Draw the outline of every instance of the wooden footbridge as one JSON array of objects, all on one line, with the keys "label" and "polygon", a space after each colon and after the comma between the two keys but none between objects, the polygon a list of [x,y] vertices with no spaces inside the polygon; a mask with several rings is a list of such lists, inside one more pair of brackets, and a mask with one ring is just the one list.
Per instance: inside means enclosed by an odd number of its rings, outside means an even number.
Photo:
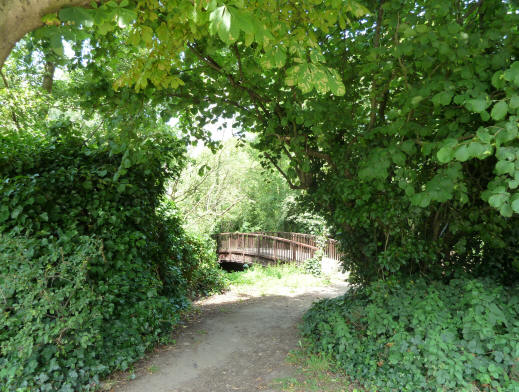
[{"label": "wooden footbridge", "polygon": [[[268,264],[278,262],[289,262],[299,264],[308,259],[313,257],[318,249],[316,236],[298,233],[280,232],[255,232],[253,233],[221,233],[215,236],[217,243],[217,250],[219,262],[229,262],[246,264],[257,263]],[[329,239],[323,249],[325,257],[335,260],[340,260],[341,255],[338,249],[337,241]]]}]

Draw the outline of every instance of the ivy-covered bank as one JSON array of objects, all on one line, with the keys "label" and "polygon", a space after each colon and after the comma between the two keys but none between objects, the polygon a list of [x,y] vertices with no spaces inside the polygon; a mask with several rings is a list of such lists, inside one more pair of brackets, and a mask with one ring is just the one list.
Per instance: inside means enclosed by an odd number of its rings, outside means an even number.
[{"label": "ivy-covered bank", "polygon": [[87,140],[68,123],[61,123],[58,137],[10,133],[1,135],[0,146],[0,391],[83,391],[95,389],[101,377],[116,369],[125,369],[155,344],[165,339],[189,303],[189,296],[222,288],[214,254],[206,243],[185,233],[175,207],[161,204],[165,179],[178,174],[183,166],[183,143],[165,133],[150,135],[144,140],[135,139],[130,148],[115,138]]},{"label": "ivy-covered bank", "polygon": [[338,368],[369,391],[390,392],[418,391],[429,392],[442,391],[463,392],[486,391],[513,392],[519,390],[519,289],[515,287],[504,287],[491,280],[459,276],[446,283],[421,279],[400,282],[393,280],[376,282],[370,285],[353,289],[344,296],[316,303],[304,318],[303,333],[310,345],[311,350],[330,355]]}]

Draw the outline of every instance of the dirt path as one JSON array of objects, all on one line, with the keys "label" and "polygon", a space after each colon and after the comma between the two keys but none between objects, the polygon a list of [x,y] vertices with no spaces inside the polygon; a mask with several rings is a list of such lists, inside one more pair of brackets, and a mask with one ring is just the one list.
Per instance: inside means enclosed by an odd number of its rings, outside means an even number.
[{"label": "dirt path", "polygon": [[201,311],[197,320],[189,323],[178,337],[176,344],[160,350],[138,366],[135,379],[121,384],[114,388],[113,392],[195,392],[276,391],[275,379],[290,376],[294,370],[284,362],[288,352],[297,347],[300,338],[297,326],[303,314],[315,300],[326,297],[333,297],[344,293],[347,287],[345,283],[337,283],[332,286],[292,291],[280,289],[272,293],[230,293],[214,296],[196,304]]}]

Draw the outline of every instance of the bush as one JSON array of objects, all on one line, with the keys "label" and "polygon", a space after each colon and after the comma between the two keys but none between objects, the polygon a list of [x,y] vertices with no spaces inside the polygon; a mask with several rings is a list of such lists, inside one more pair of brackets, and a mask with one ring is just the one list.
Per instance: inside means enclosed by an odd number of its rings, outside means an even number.
[{"label": "bush", "polygon": [[94,389],[99,377],[117,369],[125,370],[147,350],[165,337],[179,319],[181,311],[189,305],[188,297],[220,285],[215,268],[215,257],[183,231],[180,218],[175,210],[161,205],[166,177],[178,174],[182,166],[183,147],[173,136],[156,135],[145,140],[134,140],[131,149],[115,139],[88,143],[80,137],[65,133],[56,139],[9,136],[0,141],[4,159],[0,159],[0,311],[0,391],[80,391]]},{"label": "bush", "polygon": [[459,277],[451,280],[448,284],[437,281],[429,282],[421,279],[400,284],[390,281],[378,281],[366,287],[353,289],[342,297],[322,301],[314,305],[304,318],[303,332],[313,350],[331,354],[338,366],[354,379],[362,383],[369,391],[519,391],[519,371],[518,367],[519,349],[519,289],[501,286],[486,280]]}]

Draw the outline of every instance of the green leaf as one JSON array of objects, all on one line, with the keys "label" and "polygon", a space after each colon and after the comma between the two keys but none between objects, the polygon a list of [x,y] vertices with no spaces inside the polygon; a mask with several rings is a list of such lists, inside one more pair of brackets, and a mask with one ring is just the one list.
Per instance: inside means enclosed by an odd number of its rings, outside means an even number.
[{"label": "green leaf", "polygon": [[481,113],[488,107],[486,99],[480,98],[477,99],[472,99],[467,101],[467,106],[466,104],[467,109],[477,113]]},{"label": "green leaf", "polygon": [[515,95],[511,97],[509,106],[510,106],[511,109],[515,109],[519,108],[519,95]]},{"label": "green leaf", "polygon": [[478,139],[484,143],[487,144],[491,143],[493,138],[493,135],[490,134],[488,129],[486,128],[480,127],[477,131],[476,136],[477,134]]},{"label": "green leaf", "polygon": [[23,207],[19,205],[15,207],[11,213],[11,217],[12,219],[16,219],[20,214],[22,212],[23,208]]},{"label": "green leaf", "polygon": [[7,220],[8,219],[10,214],[8,206],[4,204],[0,208],[0,222],[3,222]]},{"label": "green leaf", "polygon": [[515,194],[514,197],[513,202],[512,200],[511,206],[514,212],[519,213],[519,197],[515,197],[519,195]]},{"label": "green leaf", "polygon": [[266,51],[260,60],[260,65],[265,69],[280,68],[284,66],[286,61],[286,55],[285,50],[279,47],[276,47]]},{"label": "green leaf", "polygon": [[135,20],[137,19],[137,14],[135,11],[127,9],[121,8],[119,9],[118,9],[116,14],[116,18],[118,25],[120,28],[124,28],[129,25]]},{"label": "green leaf", "polygon": [[447,163],[451,161],[453,159],[454,155],[453,147],[449,145],[443,147],[437,152],[437,157],[440,163]]},{"label": "green leaf", "polygon": [[421,96],[414,96],[411,100],[411,105],[415,106],[419,104],[423,99],[423,97]]},{"label": "green leaf", "polygon": [[495,170],[497,174],[508,174],[513,175],[515,171],[515,166],[514,162],[507,161],[501,160],[502,161],[498,161],[495,167]]},{"label": "green leaf", "polygon": [[468,145],[461,145],[456,151],[454,155],[454,158],[459,161],[462,162],[463,162],[467,161],[470,157],[469,150],[467,146]]},{"label": "green leaf", "polygon": [[443,91],[433,96],[432,101],[435,105],[440,105],[444,106],[449,105],[451,101],[453,96],[453,92],[449,91]]},{"label": "green leaf", "polygon": [[213,34],[217,33],[219,37],[224,43],[229,44],[235,41],[239,37],[234,37],[231,33],[231,14],[228,9],[224,4],[223,6],[218,7],[210,13],[209,21],[210,19],[210,32]]},{"label": "green leaf", "polygon": [[328,70],[331,74],[331,76],[328,80],[329,86],[331,91],[333,95],[338,96],[342,96],[344,95],[346,91],[345,86],[337,70],[332,68],[328,68]]},{"label": "green leaf", "polygon": [[512,63],[511,67],[507,70],[504,73],[504,78],[505,80],[513,83],[518,86],[519,86],[519,62],[515,61],[517,62]]},{"label": "green leaf", "polygon": [[499,89],[503,88],[505,85],[504,77],[504,72],[502,71],[496,71],[492,77],[492,78],[491,82],[493,86]]},{"label": "green leaf", "polygon": [[489,199],[488,201],[491,206],[495,208],[500,208],[508,201],[510,194],[506,192],[503,193],[493,194]]},{"label": "green leaf", "polygon": [[512,216],[513,214],[513,210],[510,205],[511,204],[506,203],[502,205],[500,209],[500,214],[503,216],[508,218]]},{"label": "green leaf", "polygon": [[517,122],[513,119],[511,118],[505,125],[503,129],[499,130],[496,134],[496,142],[499,144],[503,144],[511,141],[517,138],[518,133]]},{"label": "green leaf", "polygon": [[215,0],[210,0],[207,6],[206,10],[210,12],[215,10],[217,5],[217,1]]},{"label": "green leaf", "polygon": [[489,145],[487,145],[475,142],[471,142],[470,144],[469,142],[468,150],[471,157],[474,157],[480,159],[484,159],[491,155],[492,153],[492,147]]},{"label": "green leaf", "polygon": [[494,105],[491,112],[491,116],[494,120],[499,121],[503,119],[506,115],[508,111],[508,106],[506,102],[504,101],[500,101]]},{"label": "green leaf", "polygon": [[50,48],[59,56],[64,56],[64,49],[62,40],[62,36],[59,34],[56,34],[52,35],[49,41]]},{"label": "green leaf", "polygon": [[94,18],[91,10],[85,8],[79,7],[75,7],[71,8],[63,8],[59,11],[58,15],[60,19],[65,22],[71,22],[77,26],[82,25],[86,27],[92,27],[94,23]]},{"label": "green leaf", "polygon": [[519,180],[515,179],[513,180],[508,181],[508,185],[510,189],[516,189],[519,185]]}]

